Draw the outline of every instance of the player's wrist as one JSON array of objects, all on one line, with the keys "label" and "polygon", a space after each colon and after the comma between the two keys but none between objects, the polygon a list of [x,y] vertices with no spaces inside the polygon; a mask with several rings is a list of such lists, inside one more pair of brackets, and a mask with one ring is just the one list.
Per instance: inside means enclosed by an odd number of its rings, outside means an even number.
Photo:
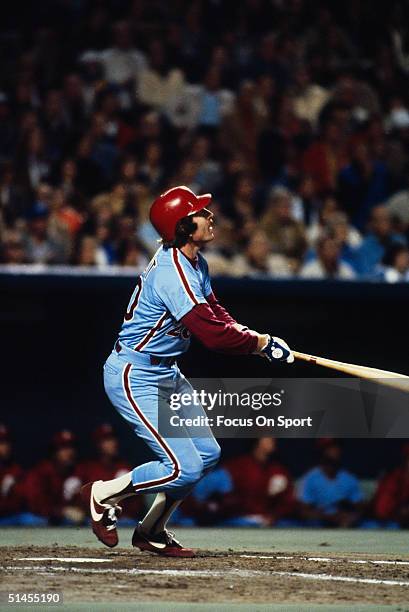
[{"label": "player's wrist", "polygon": [[249,330],[248,326],[243,325],[237,322],[236,321],[233,325],[233,327],[239,331],[249,331]]},{"label": "player's wrist", "polygon": [[270,340],[270,336],[267,334],[258,334],[258,338],[257,347],[256,353],[261,354],[268,344]]}]

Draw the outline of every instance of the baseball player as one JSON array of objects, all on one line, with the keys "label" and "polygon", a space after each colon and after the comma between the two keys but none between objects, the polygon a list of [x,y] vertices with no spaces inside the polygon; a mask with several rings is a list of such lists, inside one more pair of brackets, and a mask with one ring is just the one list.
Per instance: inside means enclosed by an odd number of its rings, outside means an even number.
[{"label": "baseball player", "polygon": [[[104,383],[107,394],[116,409],[129,423],[138,437],[143,438],[156,456],[156,460],[135,467],[132,471],[112,480],[91,482],[82,488],[83,500],[89,504],[94,535],[107,546],[112,547],[118,543],[116,524],[121,511],[119,504],[122,499],[140,493],[157,493],[153,503],[144,519],[136,526],[131,543],[139,549],[173,557],[193,557],[194,551],[181,545],[165,527],[172,513],[200,479],[219,461],[220,448],[209,428],[206,437],[192,438],[187,427],[184,437],[164,438],[158,430],[158,394],[165,400],[173,394],[192,394],[193,389],[178,368],[176,358],[189,348],[191,333],[208,348],[230,354],[259,354],[273,361],[293,362],[294,358],[287,344],[281,339],[252,331],[236,322],[218,302],[211,287],[207,264],[199,249],[214,239],[212,214],[208,207],[213,197],[209,194],[197,196],[188,187],[180,186],[168,190],[155,200],[150,211],[150,220],[162,238],[162,244],[143,273],[139,277],[129,303],[118,339],[104,366]],[[179,410],[180,417],[206,416],[202,407],[192,396],[192,404]]]}]

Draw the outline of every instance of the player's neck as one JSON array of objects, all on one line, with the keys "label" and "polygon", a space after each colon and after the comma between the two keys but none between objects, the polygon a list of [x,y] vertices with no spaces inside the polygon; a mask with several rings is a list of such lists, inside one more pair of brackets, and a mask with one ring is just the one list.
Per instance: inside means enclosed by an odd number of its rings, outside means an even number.
[{"label": "player's neck", "polygon": [[187,257],[193,261],[196,259],[198,251],[200,250],[200,246],[196,244],[192,243],[189,242],[180,248],[181,252]]}]

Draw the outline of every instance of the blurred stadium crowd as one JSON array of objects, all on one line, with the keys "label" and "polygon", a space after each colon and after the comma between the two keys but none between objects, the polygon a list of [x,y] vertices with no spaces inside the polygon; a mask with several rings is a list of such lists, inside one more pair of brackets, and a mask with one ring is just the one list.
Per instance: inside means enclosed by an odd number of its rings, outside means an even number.
[{"label": "blurred stadium crowd", "polygon": [[99,267],[129,266],[142,271],[158,243],[147,216],[152,199],[171,185],[183,184],[201,192],[212,191],[219,232],[207,252],[211,273],[238,276],[322,278],[373,278],[392,282],[409,280],[409,89],[408,4],[394,1],[374,4],[368,0],[347,0],[341,4],[312,0],[75,0],[44,0],[38,4],[16,1],[6,6],[0,33],[0,260],[4,264],[68,264]]},{"label": "blurred stadium crowd", "polygon": [[[343,467],[341,441],[331,438],[322,438],[315,441],[316,464],[296,482],[280,458],[276,441],[273,437],[254,440],[248,452],[225,461],[201,480],[176,512],[171,522],[181,525],[266,527],[281,526],[306,526],[380,528],[409,528],[409,443],[402,444],[400,464],[384,474],[371,490],[365,490],[356,476]],[[90,481],[111,479],[131,470],[131,466],[120,454],[118,437],[110,424],[99,425],[92,434],[93,455],[85,459],[80,459],[77,439],[70,430],[56,432],[50,442],[49,455],[35,465],[25,470],[17,463],[13,453],[13,444],[9,430],[0,423],[0,526],[21,525],[39,526],[48,525],[81,525],[87,522],[87,510],[80,501],[80,487]],[[153,499],[138,494],[121,502],[123,509],[121,524],[133,525],[146,511],[145,504]]]}]

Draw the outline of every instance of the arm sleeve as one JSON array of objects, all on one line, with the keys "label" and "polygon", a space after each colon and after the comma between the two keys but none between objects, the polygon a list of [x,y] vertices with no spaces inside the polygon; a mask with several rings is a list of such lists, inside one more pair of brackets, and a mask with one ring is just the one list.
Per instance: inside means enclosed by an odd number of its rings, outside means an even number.
[{"label": "arm sleeve", "polygon": [[216,317],[220,320],[226,323],[231,324],[236,324],[237,322],[223,306],[221,306],[213,292],[209,293],[211,294],[206,295],[206,299]]},{"label": "arm sleeve", "polygon": [[[16,469],[13,474],[9,474],[10,482],[10,487],[3,495],[0,491],[0,517],[2,517],[14,514],[23,510],[23,500],[20,489],[20,484],[22,480],[22,469]],[[0,484],[4,485],[4,481]]]},{"label": "arm sleeve", "polygon": [[274,515],[276,519],[279,519],[291,515],[295,507],[294,487],[292,483],[288,477],[287,485],[285,489],[281,492],[276,495],[270,496],[270,508]]},{"label": "arm sleeve", "polygon": [[307,474],[302,481],[299,493],[299,500],[306,504],[315,505],[317,500],[314,489],[314,484],[311,475]]},{"label": "arm sleeve", "polygon": [[352,503],[358,503],[362,501],[363,500],[363,496],[358,479],[353,476],[351,476],[350,484],[349,499]]},{"label": "arm sleeve", "polygon": [[380,520],[393,519],[398,506],[397,501],[398,498],[397,493],[397,481],[396,476],[393,472],[392,474],[388,474],[382,478],[379,484],[375,495],[374,508],[375,517]]},{"label": "arm sleeve", "polygon": [[25,492],[27,500],[28,509],[35,514],[48,518],[59,513],[56,509],[57,502],[54,504],[50,496],[46,486],[46,475],[35,469],[29,473],[25,482]]},{"label": "arm sleeve", "polygon": [[193,307],[182,319],[183,325],[208,348],[217,351],[228,354],[249,354],[254,353],[257,349],[258,337],[254,332],[248,331],[240,331],[231,324],[218,319],[208,304],[200,304]]}]

